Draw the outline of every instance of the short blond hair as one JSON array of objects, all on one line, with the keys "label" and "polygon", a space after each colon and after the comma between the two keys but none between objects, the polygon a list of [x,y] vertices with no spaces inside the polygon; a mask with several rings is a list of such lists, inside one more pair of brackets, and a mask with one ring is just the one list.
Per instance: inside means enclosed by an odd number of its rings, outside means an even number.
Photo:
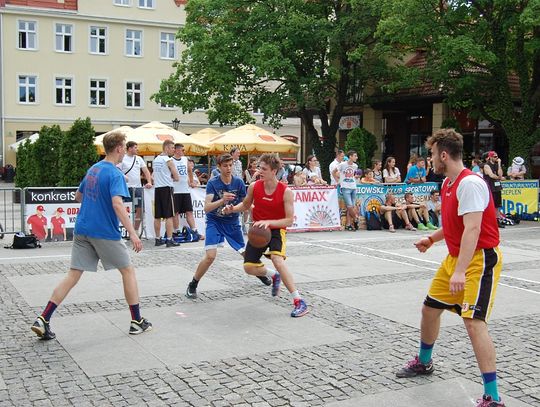
[{"label": "short blond hair", "polygon": [[272,170],[278,170],[281,164],[281,161],[278,155],[274,153],[265,153],[264,155],[263,153],[259,159],[259,162],[262,162],[269,166]]},{"label": "short blond hair", "polygon": [[103,141],[103,146],[106,154],[112,153],[115,148],[124,144],[126,139],[126,135],[119,131],[113,131],[104,136]]},{"label": "short blond hair", "polygon": [[445,151],[449,154],[452,159],[457,160],[462,158],[463,146],[463,136],[452,128],[445,129],[441,129],[437,131],[426,140],[425,144],[428,149],[431,149],[436,142],[439,153]]}]

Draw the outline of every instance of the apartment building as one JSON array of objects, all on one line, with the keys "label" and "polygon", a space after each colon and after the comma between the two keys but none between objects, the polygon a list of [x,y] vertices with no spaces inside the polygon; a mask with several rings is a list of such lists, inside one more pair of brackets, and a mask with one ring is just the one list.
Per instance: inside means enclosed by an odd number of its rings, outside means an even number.
[{"label": "apartment building", "polygon": [[[0,155],[0,166],[16,163],[15,153],[10,145],[38,131],[44,125],[57,124],[66,131],[77,118],[90,117],[97,134],[124,125],[136,126],[156,120],[170,125],[175,118],[181,121],[179,129],[188,135],[209,125],[204,110],[185,115],[178,108],[159,105],[149,98],[159,89],[160,81],[173,72],[173,64],[178,58],[182,46],[174,37],[185,21],[185,0],[0,0]],[[300,119],[290,118],[275,133],[300,137]],[[254,114],[260,126],[262,114]]]}]

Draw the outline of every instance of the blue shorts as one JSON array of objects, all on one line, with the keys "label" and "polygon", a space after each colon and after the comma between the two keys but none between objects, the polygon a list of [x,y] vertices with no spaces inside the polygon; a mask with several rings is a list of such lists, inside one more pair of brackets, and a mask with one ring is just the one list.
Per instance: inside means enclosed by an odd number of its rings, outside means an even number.
[{"label": "blue shorts", "polygon": [[357,192],[356,188],[352,189],[353,188],[341,188],[341,191],[346,207],[352,207],[356,205],[356,198]]},{"label": "blue shorts", "polygon": [[245,244],[242,230],[240,223],[224,223],[220,221],[216,221],[207,217],[206,221],[205,250],[213,249],[224,246],[225,239],[232,248],[238,252],[243,253]]}]

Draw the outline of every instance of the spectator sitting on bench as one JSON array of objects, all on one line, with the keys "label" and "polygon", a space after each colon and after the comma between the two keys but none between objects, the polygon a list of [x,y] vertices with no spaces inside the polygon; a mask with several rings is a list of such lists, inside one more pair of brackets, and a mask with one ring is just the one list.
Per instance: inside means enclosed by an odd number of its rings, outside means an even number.
[{"label": "spectator sitting on bench", "polygon": [[407,205],[407,211],[410,221],[416,223],[418,229],[423,231],[428,230],[437,230],[438,228],[431,223],[430,220],[428,211],[426,203],[416,203],[414,200],[414,196],[411,192],[407,192],[404,196],[406,207]]},{"label": "spectator sitting on bench", "polygon": [[407,213],[407,208],[405,204],[397,204],[396,199],[393,193],[390,192],[385,195],[385,204],[380,206],[380,212],[382,216],[382,225],[384,229],[388,229],[392,233],[393,233],[403,225],[408,230],[414,231],[416,230],[410,222]]},{"label": "spectator sitting on bench", "polygon": [[428,211],[432,224],[438,227],[441,227],[441,211],[440,192],[437,190],[432,190],[430,193],[430,198],[426,203]]}]

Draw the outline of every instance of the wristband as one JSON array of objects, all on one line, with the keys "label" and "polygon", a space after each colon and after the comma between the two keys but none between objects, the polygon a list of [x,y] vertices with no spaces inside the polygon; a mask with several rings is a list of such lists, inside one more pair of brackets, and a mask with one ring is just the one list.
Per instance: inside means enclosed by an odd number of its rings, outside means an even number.
[{"label": "wristband", "polygon": [[435,242],[431,236],[426,237],[429,238],[427,239],[431,242],[432,246]]}]

